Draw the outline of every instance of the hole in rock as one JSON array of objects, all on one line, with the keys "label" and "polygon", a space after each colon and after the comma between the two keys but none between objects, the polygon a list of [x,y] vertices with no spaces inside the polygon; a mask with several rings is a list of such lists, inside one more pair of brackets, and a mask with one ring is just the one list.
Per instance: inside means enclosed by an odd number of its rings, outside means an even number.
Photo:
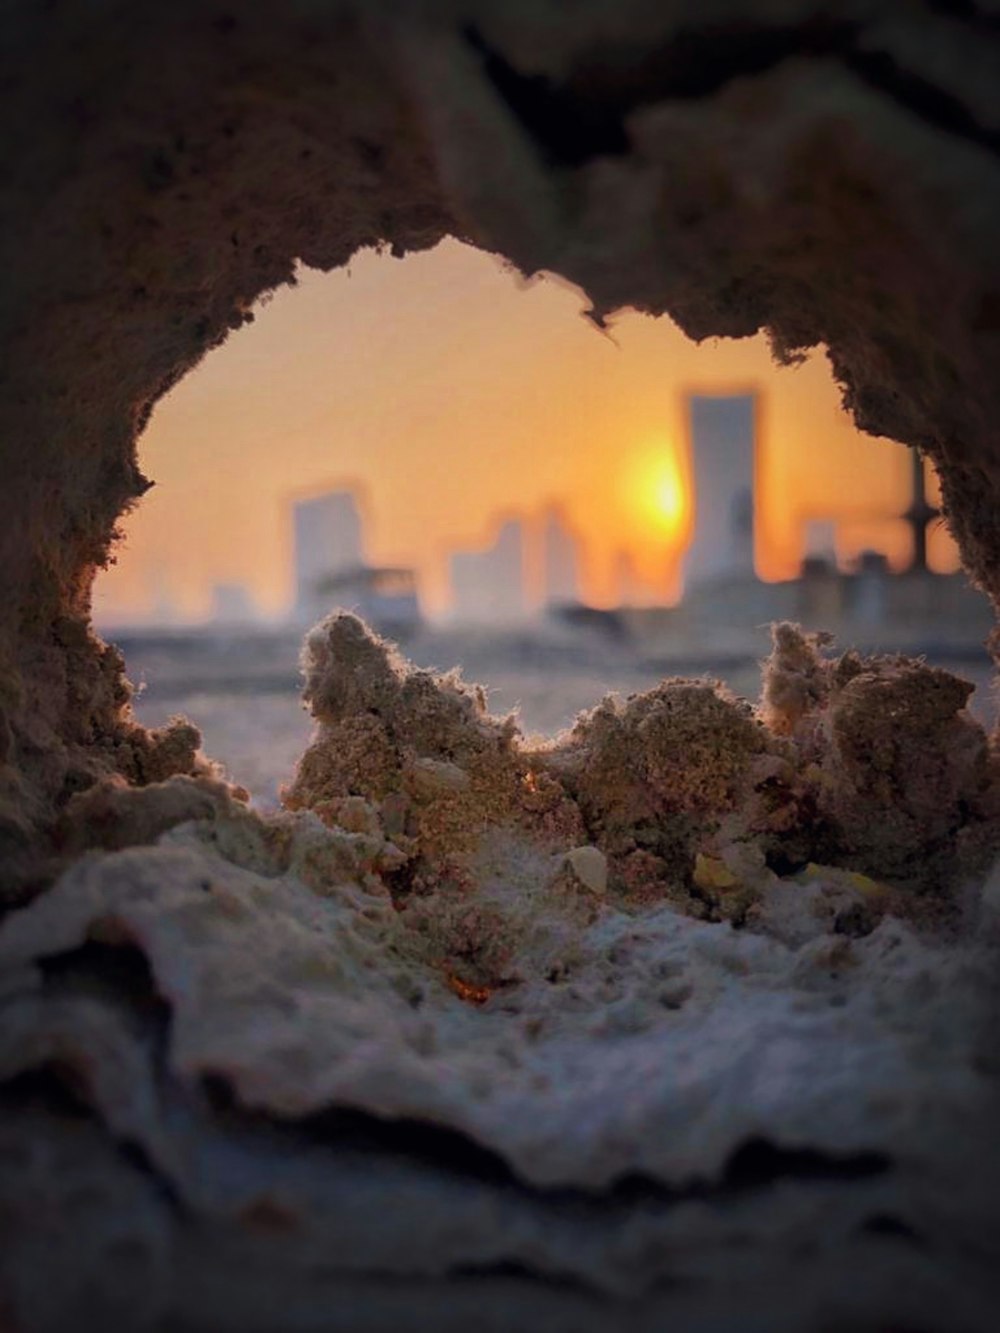
[{"label": "hole in rock", "polygon": [[[968,716],[965,676],[985,685],[991,612],[965,581],[935,510],[937,482],[901,443],[861,436],[844,413],[822,348],[778,368],[764,337],[694,345],[669,322],[616,308],[671,309],[692,331],[772,328],[779,349],[826,337],[858,418],[938,458],[966,563],[1000,597],[993,357],[998,285],[989,227],[992,52],[960,5],[930,0],[921,19],[855,5],[849,22],[810,6],[473,6],[243,6],[234,17],[189,6],[16,17],[6,82],[25,157],[3,173],[19,260],[10,269],[8,606],[0,696],[0,862],[16,859],[0,950],[4,995],[0,1063],[42,1075],[15,1088],[13,1143],[27,1164],[54,1145],[47,1200],[72,1202],[57,1175],[64,1156],[108,1184],[112,1247],[91,1244],[102,1204],[72,1203],[52,1228],[27,1193],[2,1307],[53,1296],[44,1327],[101,1327],[109,1310],[150,1327],[350,1327],[502,1327],[703,1326],[903,1328],[962,1321],[993,1280],[993,1032],[1000,750]],[[379,236],[398,254],[454,230],[586,284],[599,317],[564,283],[532,281],[453,240],[403,259],[361,251],[338,273],[311,271],[246,311],[296,256],[323,267]],[[117,658],[87,632],[92,567],[142,479],[93,608],[138,688],[133,726]],[[197,757],[193,727],[158,728],[188,715],[212,756],[274,816],[246,810]],[[252,320],[154,404],[150,397],[251,312]],[[401,663],[337,607],[362,613],[417,666]],[[64,1153],[46,1107],[84,1110]],[[298,654],[316,620],[304,658],[317,732],[302,706]],[[424,666],[484,682],[485,698]],[[501,1290],[546,1284],[520,1306]]]},{"label": "hole in rock", "polygon": [[78,1075],[64,1066],[51,1062],[36,1067],[7,1080],[0,1091],[0,1107],[7,1116],[27,1110],[43,1110],[50,1114],[81,1121],[92,1119],[93,1111]]},{"label": "hole in rock", "polygon": [[[915,652],[985,685],[991,670],[982,643],[991,626],[989,607],[962,576],[950,537],[934,514],[936,482],[921,470],[919,491],[910,450],[859,434],[843,411],[824,355],[818,350],[797,367],[776,367],[764,338],[694,344],[667,320],[624,313],[604,336],[584,318],[580,293],[544,277],[528,285],[490,256],[449,241],[401,261],[369,250],[331,276],[307,270],[257,309],[254,323],[210,356],[158,405],[140,446],[142,468],[157,484],[126,522],[115,565],[97,581],[94,604],[98,628],[125,649],[138,719],[155,727],[182,713],[203,729],[206,750],[265,805],[274,804],[306,742],[310,725],[299,703],[298,651],[307,627],[338,605],[368,618],[419,665],[462,669],[467,680],[485,683],[494,713],[517,708],[524,731],[552,735],[611,689],[626,695],[673,675],[708,675],[755,699],[771,621],[788,619],[833,632],[840,648]],[[990,698],[980,688],[972,705],[986,713]]]},{"label": "hole in rock", "polygon": [[138,946],[130,943],[108,944],[89,939],[78,948],[43,960],[39,968],[47,990],[51,994],[106,1001],[125,998],[136,1021],[148,1032],[150,1041],[160,1054],[166,1041],[170,1018],[169,1005],[157,991],[147,958]]}]

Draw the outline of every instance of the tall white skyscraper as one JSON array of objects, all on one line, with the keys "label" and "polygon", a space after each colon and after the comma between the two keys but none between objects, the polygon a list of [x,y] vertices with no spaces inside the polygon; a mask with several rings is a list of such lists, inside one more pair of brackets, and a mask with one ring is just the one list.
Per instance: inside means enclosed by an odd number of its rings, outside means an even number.
[{"label": "tall white skyscraper", "polygon": [[355,494],[348,490],[329,492],[295,502],[293,509],[296,606],[299,613],[308,617],[314,615],[318,585],[326,578],[357,568],[365,563],[362,521]]},{"label": "tall white skyscraper", "polygon": [[568,524],[560,506],[553,504],[548,507],[543,515],[542,535],[543,600],[546,606],[564,605],[577,602],[580,594],[580,571],[579,540]]},{"label": "tall white skyscraper", "polygon": [[503,522],[492,545],[481,551],[454,551],[450,558],[450,572],[453,618],[458,621],[488,623],[516,622],[525,616],[524,529],[522,520],[512,518]]},{"label": "tall white skyscraper", "polygon": [[685,591],[713,582],[736,577],[754,576],[754,533],[755,395],[689,397],[689,414],[694,496],[695,532],[684,562]]}]

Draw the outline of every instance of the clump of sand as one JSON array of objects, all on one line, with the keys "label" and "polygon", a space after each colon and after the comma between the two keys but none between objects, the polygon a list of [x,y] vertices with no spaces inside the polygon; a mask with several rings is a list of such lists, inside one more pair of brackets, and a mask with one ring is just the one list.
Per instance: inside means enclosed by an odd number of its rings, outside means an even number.
[{"label": "clump of sand", "polygon": [[[167,1310],[192,1291],[200,1329],[206,1288],[229,1321],[249,1273],[313,1303],[310,1272],[332,1272],[338,1296],[354,1273],[394,1286],[510,1264],[642,1302],[657,1290],[691,1287],[748,1253],[747,1281],[759,1286],[761,1255],[778,1255],[767,1282],[780,1291],[802,1267],[802,1234],[836,1256],[836,1292],[874,1218],[893,1218],[919,1280],[928,1253],[971,1253],[996,1231],[996,1178],[988,1170],[996,1118],[996,882],[957,893],[967,869],[988,852],[996,784],[990,746],[964,711],[966,685],[917,663],[830,657],[821,641],[780,625],[757,708],[710,682],[665,681],[647,694],[604,702],[547,746],[525,741],[512,718],[491,718],[482,690],[412,667],[352,616],[336,615],[309,635],[303,666],[317,729],[279,813],[257,812],[210,772],[172,773],[138,787],[116,780],[74,794],[58,831],[69,866],[50,889],[0,921],[0,1081],[5,1082],[0,1212],[16,1221],[0,1273],[22,1310],[55,1309],[40,1329],[71,1326],[81,1291],[144,1293]],[[954,929],[926,930],[920,916],[951,903]],[[63,1085],[77,1108],[68,1119],[57,1114]],[[173,727],[182,765],[191,737]],[[995,1255],[982,1251],[992,1299]]]},{"label": "clump of sand", "polygon": [[695,916],[753,923],[761,896],[776,879],[821,863],[852,874],[859,921],[873,922],[894,891],[942,893],[985,861],[996,845],[997,767],[984,731],[965,709],[971,686],[915,660],[827,656],[827,641],[788,624],[776,625],[759,706],[737,698],[715,681],[667,679],[646,694],[604,700],[561,737],[542,745],[526,742],[513,716],[491,717],[482,688],[411,666],[352,615],[337,613],[313,629],[304,648],[305,698],[318,726],[284,799],[289,810],[313,810],[329,827],[373,832],[393,845],[388,884],[398,907],[429,935],[434,921],[447,937],[439,951],[463,964],[467,985],[493,984],[505,976],[511,951],[502,942],[515,895],[485,890],[498,879],[496,847],[513,838],[548,859],[544,885],[591,892],[587,879],[627,906],[670,900]]},{"label": "clump of sand", "polygon": [[793,625],[775,626],[773,653],[764,668],[761,717],[772,732],[789,738],[795,752],[798,814],[792,837],[811,831],[815,856],[919,889],[941,887],[984,866],[995,846],[998,787],[997,759],[986,734],[965,707],[974,687],[951,673],[902,656],[862,657],[854,652],[827,658],[825,636],[807,635]]}]

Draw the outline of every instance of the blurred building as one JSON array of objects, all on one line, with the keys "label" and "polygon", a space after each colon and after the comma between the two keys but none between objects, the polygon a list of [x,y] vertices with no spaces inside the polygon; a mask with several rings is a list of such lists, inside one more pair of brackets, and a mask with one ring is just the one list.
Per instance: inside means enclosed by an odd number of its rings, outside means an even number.
[{"label": "blurred building", "polygon": [[414,570],[407,567],[375,567],[363,565],[330,575],[317,581],[316,593],[322,616],[338,609],[353,612],[379,632],[396,636],[404,636],[417,628],[421,621],[417,583]]},{"label": "blurred building", "polygon": [[579,602],[580,597],[580,541],[568,524],[563,509],[554,503],[545,510],[542,522],[542,555],[543,603],[545,607],[563,606]]},{"label": "blurred building", "polygon": [[[913,531],[913,555],[908,569],[894,573],[884,553],[867,549],[849,562],[837,559],[838,520],[819,514],[803,524],[804,554],[799,577],[767,584],[756,576],[754,565],[755,396],[732,397],[693,396],[689,399],[696,535],[686,556],[684,599],[676,606],[645,607],[622,596],[621,619],[637,643],[665,658],[694,661],[766,650],[767,627],[774,621],[797,620],[810,629],[830,630],[843,645],[944,656],[982,655],[982,646],[994,623],[990,602],[961,574],[936,574],[927,567],[927,530],[939,513],[927,500],[922,458],[913,453],[911,501],[902,515]],[[865,516],[881,519],[895,517],[875,510]]]},{"label": "blurred building", "polygon": [[733,396],[690,395],[688,402],[695,517],[694,536],[684,561],[684,593],[719,582],[754,577],[754,483],[756,440],[756,397],[752,394]]},{"label": "blurred building", "polygon": [[834,569],[837,565],[836,541],[837,537],[837,525],[835,519],[825,518],[811,518],[804,522],[802,532],[803,539],[804,561],[824,561]]},{"label": "blurred building", "polygon": [[352,611],[378,631],[402,636],[416,627],[421,619],[416,574],[411,568],[370,566],[365,559],[364,523],[355,493],[349,490],[336,490],[293,502],[296,595],[294,616],[300,623],[313,623],[336,610]]},{"label": "blurred building", "polygon": [[296,615],[303,620],[316,619],[320,599],[319,585],[322,581],[365,565],[362,519],[354,493],[349,490],[338,490],[295,501],[293,507]]},{"label": "blurred building", "polygon": [[215,583],[211,590],[211,604],[210,619],[213,625],[231,627],[251,625],[258,620],[258,612],[250,591],[243,583],[235,582]]},{"label": "blurred building", "polygon": [[492,544],[484,550],[457,550],[451,554],[449,564],[453,617],[457,622],[494,624],[517,622],[526,615],[524,559],[525,538],[523,520],[511,517],[502,523]]},{"label": "blurred building", "polygon": [[163,568],[158,568],[153,571],[150,581],[152,594],[152,604],[150,609],[149,620],[157,626],[165,627],[177,624],[181,618],[173,593],[170,580]]}]

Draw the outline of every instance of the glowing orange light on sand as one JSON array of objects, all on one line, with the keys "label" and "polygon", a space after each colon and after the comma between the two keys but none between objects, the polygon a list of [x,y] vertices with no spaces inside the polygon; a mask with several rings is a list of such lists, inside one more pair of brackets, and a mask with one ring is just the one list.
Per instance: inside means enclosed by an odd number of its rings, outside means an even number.
[{"label": "glowing orange light on sand", "polygon": [[476,1005],[480,1005],[490,998],[491,992],[489,988],[476,985],[466,982],[453,973],[447,972],[445,976],[446,983],[453,992],[463,1001]]}]

